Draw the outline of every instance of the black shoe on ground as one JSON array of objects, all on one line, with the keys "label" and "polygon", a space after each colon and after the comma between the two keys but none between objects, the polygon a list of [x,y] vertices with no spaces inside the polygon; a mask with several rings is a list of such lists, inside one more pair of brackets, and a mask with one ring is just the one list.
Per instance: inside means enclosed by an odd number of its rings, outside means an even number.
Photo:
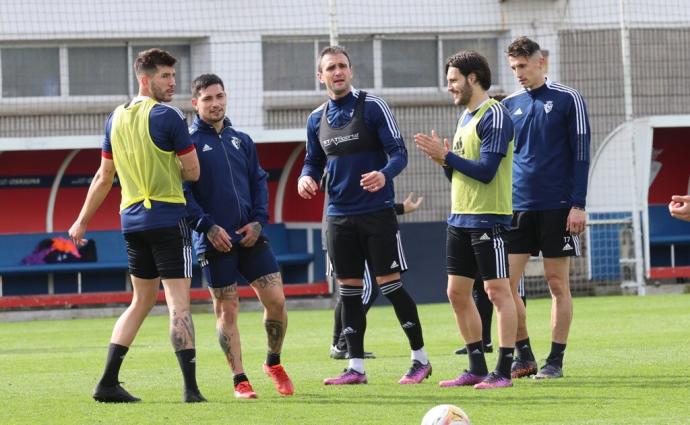
[{"label": "black shoe on ground", "polygon": [[[337,346],[331,346],[329,354],[331,358],[340,360],[349,359],[349,353],[347,352],[347,348],[340,348]],[[376,359],[375,355],[371,352],[364,352],[364,359]]]},{"label": "black shoe on ground", "polygon": [[546,363],[534,376],[534,379],[540,380],[545,379],[556,379],[563,378],[563,374],[562,367],[555,365],[550,364]]},{"label": "black shoe on ground", "polygon": [[[483,346],[484,350],[484,353],[492,353],[493,351],[493,347],[492,343],[489,343]],[[466,355],[467,351],[466,347],[462,347],[453,352],[457,355]]]},{"label": "black shoe on ground", "polygon": [[345,359],[346,359],[347,353],[347,349],[340,349],[339,347],[335,346],[331,346],[330,348],[330,352],[329,354],[331,358],[340,360]]},{"label": "black shoe on ground", "polygon": [[141,399],[133,396],[122,387],[119,383],[113,386],[104,386],[99,383],[94,390],[93,397],[96,401],[104,403],[133,403],[141,401]]},{"label": "black shoe on ground", "polygon": [[207,402],[207,400],[203,397],[198,389],[194,390],[185,389],[183,395],[183,402],[188,403],[192,403]]},{"label": "black shoe on ground", "polygon": [[511,368],[511,379],[517,379],[534,375],[538,373],[536,361],[528,360],[517,357],[512,363]]}]

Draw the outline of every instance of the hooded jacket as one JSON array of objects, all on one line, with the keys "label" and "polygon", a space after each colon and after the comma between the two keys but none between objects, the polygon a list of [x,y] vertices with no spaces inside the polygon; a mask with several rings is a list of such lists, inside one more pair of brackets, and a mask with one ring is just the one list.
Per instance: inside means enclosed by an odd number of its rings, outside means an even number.
[{"label": "hooded jacket", "polygon": [[205,234],[214,223],[223,227],[231,237],[234,244],[244,236],[234,233],[241,227],[252,222],[258,222],[264,227],[268,220],[268,195],[267,182],[268,174],[260,166],[254,141],[248,135],[234,129],[229,119],[225,118],[220,134],[197,115],[190,129],[190,136],[196,148],[201,170],[199,181],[193,182],[185,182],[185,195],[187,202],[187,213],[190,226],[194,229],[193,242],[197,254],[215,250]]}]

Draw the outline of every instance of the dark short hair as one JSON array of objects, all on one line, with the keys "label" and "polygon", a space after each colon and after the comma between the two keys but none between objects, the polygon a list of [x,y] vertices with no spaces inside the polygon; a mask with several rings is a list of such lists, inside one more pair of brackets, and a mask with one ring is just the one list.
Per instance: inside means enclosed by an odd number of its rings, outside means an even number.
[{"label": "dark short hair", "polygon": [[224,89],[224,84],[222,80],[218,75],[210,73],[202,74],[195,78],[192,83],[191,88],[193,98],[198,98],[200,91],[212,85],[218,84]]},{"label": "dark short hair", "polygon": [[168,52],[158,48],[152,48],[138,53],[133,65],[137,76],[141,75],[142,73],[151,74],[156,72],[158,66],[174,66],[177,61],[177,59]]},{"label": "dark short hair", "polygon": [[445,67],[446,75],[449,68],[453,67],[458,69],[462,75],[466,78],[472,73],[474,73],[480,86],[485,90],[489,90],[491,83],[491,71],[486,58],[477,52],[472,50],[458,52],[447,59]]},{"label": "dark short hair", "polygon": [[521,36],[513,41],[507,48],[506,53],[509,57],[532,57],[536,53],[541,51],[539,44],[525,36]]},{"label": "dark short hair", "polygon": [[341,54],[345,55],[348,61],[348,64],[351,68],[351,63],[349,55],[344,47],[337,45],[331,45],[333,46],[328,46],[322,49],[320,53],[317,65],[317,70],[321,73],[321,61],[324,56],[328,54]]}]

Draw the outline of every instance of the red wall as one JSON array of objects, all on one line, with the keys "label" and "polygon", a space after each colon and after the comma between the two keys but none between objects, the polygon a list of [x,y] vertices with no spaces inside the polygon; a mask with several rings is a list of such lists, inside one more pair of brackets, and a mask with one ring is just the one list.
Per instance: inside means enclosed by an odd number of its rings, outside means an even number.
[{"label": "red wall", "polygon": [[[32,177],[43,176],[42,184],[20,187],[0,187],[0,233],[25,233],[46,231],[46,213],[52,180],[63,161],[70,151],[66,150],[46,151],[6,152],[0,154],[0,178]],[[68,166],[57,194],[53,219],[55,231],[67,231],[78,215],[88,190],[88,183],[100,164],[100,149],[88,149],[80,152]],[[321,221],[323,201],[323,196],[320,192],[315,200],[306,201],[297,196],[296,183],[302,167],[304,153],[303,148],[289,176],[284,198],[283,221]],[[269,199],[271,222],[275,219],[273,212],[279,178],[291,153],[303,143],[266,143],[257,145],[258,155],[263,168],[269,172]],[[118,212],[120,198],[119,187],[114,187],[88,226],[90,230],[115,230],[120,228],[120,221]]]},{"label": "red wall", "polygon": [[681,127],[679,128],[659,128],[654,130],[653,149],[662,151],[653,161],[661,162],[661,168],[649,189],[649,204],[668,204],[672,194],[687,194],[690,176],[690,127]]}]

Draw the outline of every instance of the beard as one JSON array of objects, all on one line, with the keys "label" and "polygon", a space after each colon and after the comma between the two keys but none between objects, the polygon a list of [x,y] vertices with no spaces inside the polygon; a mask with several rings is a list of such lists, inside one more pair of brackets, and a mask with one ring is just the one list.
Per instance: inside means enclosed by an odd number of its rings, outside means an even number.
[{"label": "beard", "polygon": [[158,87],[154,84],[151,84],[150,90],[153,98],[158,101],[164,102],[168,102],[171,101],[173,96],[166,91]]},{"label": "beard", "polygon": [[473,90],[471,86],[466,82],[465,82],[464,86],[463,86],[461,95],[459,99],[458,100],[458,105],[465,106],[467,106],[471,99],[473,95]]},{"label": "beard", "polygon": [[213,125],[223,121],[225,118],[225,109],[220,110],[212,112],[207,115],[208,119],[208,123]]}]

